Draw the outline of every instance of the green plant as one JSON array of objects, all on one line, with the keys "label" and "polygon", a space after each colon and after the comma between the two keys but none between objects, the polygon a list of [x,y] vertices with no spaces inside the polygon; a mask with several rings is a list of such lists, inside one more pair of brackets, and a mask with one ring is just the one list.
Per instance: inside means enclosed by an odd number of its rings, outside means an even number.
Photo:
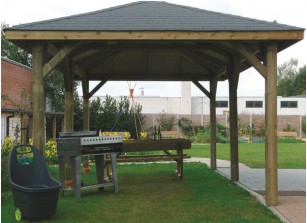
[{"label": "green plant", "polygon": [[1,148],[1,193],[8,191],[9,187],[8,172],[8,162],[9,156],[13,146],[13,142],[11,138],[9,137],[5,137],[4,142],[4,143]]},{"label": "green plant", "polygon": [[294,132],[297,131],[293,128],[292,128],[291,124],[287,124],[287,125],[283,130],[283,131],[288,132]]},{"label": "green plant", "polygon": [[306,116],[302,118],[301,124],[301,128],[304,133],[306,133]]},{"label": "green plant", "polygon": [[173,124],[175,117],[174,115],[168,115],[164,113],[162,113],[162,115],[161,113],[157,119],[158,122],[161,127],[161,130],[164,131],[170,131],[172,128],[174,124]]},{"label": "green plant", "polygon": [[[107,95],[104,101],[99,98],[90,102],[90,124],[91,130],[99,131],[99,130],[108,132],[111,131],[126,132],[130,132],[132,138],[136,138],[136,134],[140,135],[140,132],[144,132],[142,128],[144,117],[141,115],[142,107],[140,104],[132,104],[128,97],[121,97],[121,99],[117,101],[116,99],[108,95]],[[135,126],[137,126],[138,133],[137,134]]]},{"label": "green plant", "polygon": [[49,140],[46,145],[45,150],[45,154],[44,152],[45,158],[45,160],[50,164],[56,164],[58,163],[57,150],[56,141],[52,140]]},{"label": "green plant", "polygon": [[301,143],[301,141],[296,139],[297,138],[291,137],[286,137],[284,138],[278,138],[277,142],[280,143]]},{"label": "green plant", "polygon": [[239,123],[239,134],[242,135],[247,136],[251,136],[252,130],[252,128],[249,124],[245,123]]},{"label": "green plant", "polygon": [[193,127],[192,120],[183,117],[183,118],[178,119],[178,125],[179,127],[186,136],[191,136],[192,134]]},{"label": "green plant", "polygon": [[8,157],[11,151],[13,146],[13,142],[11,138],[9,137],[5,137],[4,139],[4,143],[1,148],[1,158],[3,158]]}]

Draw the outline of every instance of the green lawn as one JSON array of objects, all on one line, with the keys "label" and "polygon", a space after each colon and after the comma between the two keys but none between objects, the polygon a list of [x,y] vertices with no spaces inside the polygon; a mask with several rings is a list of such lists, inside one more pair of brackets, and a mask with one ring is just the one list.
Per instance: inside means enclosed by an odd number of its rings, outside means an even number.
[{"label": "green lawn", "polygon": [[[246,223],[265,222],[280,222],[278,218],[271,213],[266,207],[258,203],[255,198],[232,182],[211,170],[205,164],[195,163],[185,163],[184,180],[178,181],[175,177],[175,173],[176,164],[118,165],[119,185],[119,192],[115,194],[112,187],[105,188],[104,191],[93,190],[89,191],[83,191],[81,199],[75,199],[70,192],[66,192],[64,197],[59,197],[57,214],[47,222],[108,222],[117,223],[135,222],[158,223],[187,222],[191,223],[208,222]],[[14,222],[13,210],[14,210],[12,198],[10,197],[2,201],[2,213],[1,218],[2,222]],[[86,184],[95,178],[95,174],[93,173],[87,176]],[[57,168],[53,167],[52,172],[57,174]]]},{"label": "green lawn", "polygon": [[[278,167],[288,169],[306,169],[306,144],[300,143],[278,143]],[[239,144],[239,162],[247,165],[253,168],[264,168],[265,158],[265,144]],[[210,145],[193,145],[191,150],[184,151],[189,155],[193,157],[210,157]],[[217,159],[230,160],[230,144],[217,144]]]}]

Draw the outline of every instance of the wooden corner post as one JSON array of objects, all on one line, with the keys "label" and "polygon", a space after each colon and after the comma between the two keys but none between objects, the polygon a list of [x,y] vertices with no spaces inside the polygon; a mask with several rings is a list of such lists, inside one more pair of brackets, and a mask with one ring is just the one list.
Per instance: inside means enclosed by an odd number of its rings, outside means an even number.
[{"label": "wooden corner post", "polygon": [[265,80],[265,168],[266,190],[266,202],[268,206],[273,206],[278,204],[278,186],[277,173],[278,169],[277,162],[277,47],[276,43],[272,42],[266,46],[266,56],[267,76]]},{"label": "wooden corner post", "polygon": [[45,145],[45,92],[43,79],[44,51],[44,45],[42,42],[38,42],[33,45],[32,52],[32,69],[33,83],[32,90],[33,112],[33,127],[32,132],[34,145],[43,155],[43,149]]},{"label": "wooden corner post", "polygon": [[239,78],[240,70],[240,65],[239,61],[238,56],[234,56],[234,57],[231,63],[229,71],[230,72],[229,77],[229,94],[230,100],[229,106],[230,128],[230,149],[231,171],[231,180],[234,181],[239,181],[239,163],[238,142],[238,122],[237,101],[237,90]]},{"label": "wooden corner post", "polygon": [[[89,124],[90,120],[89,119],[89,82],[86,78],[86,77],[85,73],[82,81],[83,97],[83,131],[89,131]],[[90,173],[89,162],[89,156],[84,156],[82,157],[83,169],[83,173]]]},{"label": "wooden corner post", "polygon": [[211,80],[210,81],[210,127],[211,125],[210,146],[211,156],[210,161],[211,169],[216,170],[217,166],[216,161],[217,158],[216,153],[216,100],[217,80],[217,76],[215,75],[213,75]]},{"label": "wooden corner post", "polygon": [[[64,131],[67,132],[72,132],[73,130],[73,69],[72,62],[71,58],[69,58],[65,61],[66,65],[66,70],[64,74],[65,95],[65,101],[64,120]],[[73,185],[72,178],[72,168],[71,163],[69,157],[65,157],[65,164],[66,162],[65,169],[65,187],[69,187]]]}]

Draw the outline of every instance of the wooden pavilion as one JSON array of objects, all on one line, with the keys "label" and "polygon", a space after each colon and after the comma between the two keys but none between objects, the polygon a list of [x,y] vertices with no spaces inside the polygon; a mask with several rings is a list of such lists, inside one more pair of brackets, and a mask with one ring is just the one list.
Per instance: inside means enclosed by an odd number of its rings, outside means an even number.
[{"label": "wooden pavilion", "polygon": [[[229,80],[230,114],[231,176],[232,181],[239,181],[238,148],[237,89],[240,72],[253,67],[265,78],[265,127],[266,201],[268,205],[278,205],[277,166],[277,135],[276,131],[277,119],[277,53],[303,39],[305,29],[292,26],[247,18],[162,2],[149,1],[147,2],[138,2],[82,14],[10,27],[5,30],[6,38],[30,52],[33,57],[33,129],[34,143],[38,148],[42,148],[45,142],[44,135],[44,79],[54,68],[63,72],[65,81],[65,97],[66,103],[64,121],[64,130],[73,132],[73,89],[72,84],[73,80],[82,80],[84,108],[84,130],[89,130],[89,98],[102,86],[108,81],[114,80],[175,81],[192,81],[206,95],[210,98],[211,148],[211,168],[216,170],[216,117],[215,106],[217,83],[225,80]],[[89,81],[101,81],[93,90],[89,91]],[[205,89],[198,81],[210,81],[210,90]]]}]

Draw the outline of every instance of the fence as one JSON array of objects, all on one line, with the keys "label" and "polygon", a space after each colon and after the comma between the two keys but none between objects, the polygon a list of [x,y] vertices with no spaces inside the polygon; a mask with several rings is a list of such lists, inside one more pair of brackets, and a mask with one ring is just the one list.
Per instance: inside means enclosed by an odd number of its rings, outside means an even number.
[{"label": "fence", "polygon": [[[306,116],[294,115],[279,115],[277,122],[277,131],[293,131],[297,132],[298,137],[305,138],[306,136],[304,132],[302,132],[302,120]],[[265,129],[265,115],[245,114],[238,114],[238,123],[242,125],[242,124],[247,125],[252,127],[253,134],[260,134],[261,130],[263,133]],[[173,116],[174,118],[173,126],[172,130],[178,130],[177,120],[181,118],[187,118],[192,121],[193,125],[208,126],[210,123],[210,115],[189,115],[173,114],[169,114],[163,113],[163,118],[167,118]],[[159,124],[159,118],[162,114],[160,113],[155,113],[151,114],[144,114],[144,124],[143,126],[145,130],[151,127]],[[226,114],[216,116],[218,124],[224,125],[227,129],[229,126],[229,113],[224,113]]]}]

